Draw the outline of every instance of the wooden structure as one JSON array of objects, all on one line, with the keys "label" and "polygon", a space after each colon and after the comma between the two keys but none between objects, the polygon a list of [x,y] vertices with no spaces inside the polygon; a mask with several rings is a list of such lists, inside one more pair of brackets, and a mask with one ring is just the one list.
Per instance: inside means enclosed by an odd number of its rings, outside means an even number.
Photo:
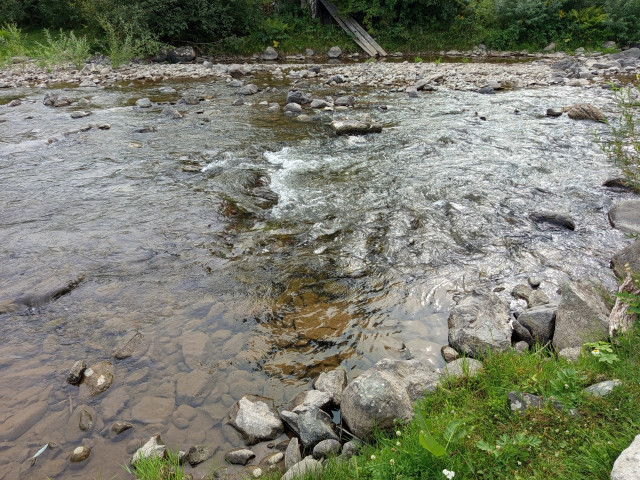
[{"label": "wooden structure", "polygon": [[328,0],[317,0],[320,5],[322,6],[356,43],[368,54],[373,57],[382,56],[387,56],[387,54],[383,48],[368,34],[364,28],[351,17],[344,17],[340,15],[336,6]]}]

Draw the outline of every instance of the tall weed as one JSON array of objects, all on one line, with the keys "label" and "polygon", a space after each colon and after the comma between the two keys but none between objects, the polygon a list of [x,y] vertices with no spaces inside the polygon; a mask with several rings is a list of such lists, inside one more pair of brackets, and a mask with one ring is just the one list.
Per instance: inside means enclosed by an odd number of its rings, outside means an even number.
[{"label": "tall weed", "polygon": [[37,42],[37,50],[38,64],[43,67],[62,66],[72,63],[75,68],[80,69],[85,61],[90,57],[90,46],[86,36],[77,37],[73,31],[66,33],[61,29],[57,35],[52,35],[49,30],[44,29],[45,43]]}]

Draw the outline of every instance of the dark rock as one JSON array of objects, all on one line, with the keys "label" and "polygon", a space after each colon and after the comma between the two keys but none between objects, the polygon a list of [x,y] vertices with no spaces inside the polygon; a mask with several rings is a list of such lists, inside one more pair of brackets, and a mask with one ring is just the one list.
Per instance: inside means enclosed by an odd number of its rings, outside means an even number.
[{"label": "dark rock", "polygon": [[330,457],[339,455],[341,451],[341,443],[337,440],[332,439],[328,439],[320,442],[313,448],[313,459],[319,460]]},{"label": "dark rock", "polygon": [[145,125],[145,126],[134,129],[132,133],[140,133],[140,134],[156,132],[158,128],[154,125]]},{"label": "dark rock", "polygon": [[118,435],[134,427],[131,423],[122,421],[117,421],[112,424],[111,429],[110,429],[113,434]]},{"label": "dark rock", "polygon": [[90,412],[89,412],[85,409],[84,409],[80,411],[80,413],[79,428],[84,431],[87,431],[91,429],[93,425],[93,418]]},{"label": "dark rock", "polygon": [[347,382],[346,372],[342,369],[337,369],[327,372],[323,372],[313,382],[313,387],[317,390],[328,393],[331,397],[332,403],[337,406],[341,405],[342,391],[346,388]]},{"label": "dark rock", "polygon": [[609,212],[608,216],[610,224],[615,228],[624,232],[635,234],[640,233],[640,200],[636,199],[631,199],[627,200],[624,200],[615,205]]},{"label": "dark rock", "polygon": [[237,64],[233,64],[228,67],[227,72],[230,75],[235,78],[237,78],[248,74],[247,70],[241,65]]},{"label": "dark rock", "polygon": [[559,117],[564,113],[562,109],[554,108],[548,108],[546,112],[546,115],[550,117]]},{"label": "dark rock", "polygon": [[87,366],[86,362],[82,360],[77,360],[74,364],[67,376],[67,382],[73,385],[77,385],[81,382],[83,374]]},{"label": "dark rock", "polygon": [[259,92],[259,88],[254,84],[247,84],[239,89],[236,93],[243,95],[253,95]]},{"label": "dark rock", "polygon": [[339,58],[342,56],[342,52],[341,48],[337,46],[334,46],[329,49],[328,53],[328,57],[331,58],[336,59],[334,58]]},{"label": "dark rock", "polygon": [[441,353],[446,363],[449,363],[460,358],[459,354],[456,350],[451,347],[447,345],[445,345],[441,347]]},{"label": "dark rock", "polygon": [[290,441],[285,452],[285,469],[288,470],[294,465],[302,460],[302,458],[299,446],[299,442],[297,437],[293,437]]},{"label": "dark rock", "polygon": [[489,350],[507,350],[511,345],[511,329],[509,325],[510,315],[508,304],[493,293],[487,296],[467,296],[452,308],[448,319],[449,333],[449,345],[462,354],[471,357],[484,354]]},{"label": "dark rock", "polygon": [[530,332],[534,340],[542,344],[545,344],[552,339],[555,327],[555,320],[557,305],[550,305],[548,306],[538,306],[522,311],[518,317],[518,322]]},{"label": "dark rock", "polygon": [[318,74],[321,72],[321,67],[319,66],[313,66],[308,69],[308,70],[313,73]]},{"label": "dark rock", "polygon": [[262,55],[262,59],[266,61],[273,61],[278,59],[278,53],[273,47],[269,46],[265,50]]},{"label": "dark rock", "polygon": [[601,340],[608,336],[608,321],[609,311],[602,298],[600,293],[604,288],[591,283],[583,282],[568,282],[562,286],[561,300],[557,308],[555,329],[553,339],[553,344],[557,351],[570,347],[581,347],[585,342]]},{"label": "dark rock", "polygon": [[155,63],[159,63],[166,62],[168,59],[168,49],[166,48],[161,48],[154,56],[151,61]]},{"label": "dark rock", "polygon": [[512,412],[522,412],[530,408],[542,408],[543,402],[542,398],[538,396],[527,393],[513,392],[509,392],[507,395],[508,406]]},{"label": "dark rock", "polygon": [[336,98],[334,102],[335,107],[336,106],[354,106],[355,102],[355,98],[351,95],[347,95]]},{"label": "dark rock", "polygon": [[634,191],[633,186],[629,184],[625,178],[619,177],[611,178],[607,179],[603,182],[602,186],[615,189],[626,191]]},{"label": "dark rock", "polygon": [[640,240],[636,240],[633,244],[629,245],[615,254],[611,261],[611,265],[616,276],[620,279],[624,279],[628,275],[628,270],[635,272],[640,272]]},{"label": "dark rock", "polygon": [[585,393],[594,396],[604,397],[608,395],[616,387],[622,385],[621,381],[617,379],[605,381],[590,386],[585,389]]},{"label": "dark rock", "polygon": [[552,212],[534,212],[529,215],[530,219],[537,224],[545,223],[546,224],[550,224],[552,226],[565,228],[571,230],[575,230],[575,223],[573,219],[568,215],[560,213]]},{"label": "dark rock", "polygon": [[312,449],[320,442],[324,440],[331,439],[338,440],[339,438],[334,430],[334,425],[330,416],[325,411],[312,407],[298,414],[298,421],[299,435],[303,448],[308,449]]},{"label": "dark rock", "polygon": [[230,451],[225,454],[225,461],[231,464],[238,465],[245,465],[254,458],[257,456],[253,451],[245,448],[237,448]]},{"label": "dark rock", "polygon": [[61,96],[57,93],[52,92],[48,92],[45,96],[43,103],[46,106],[61,107],[65,107],[71,105],[72,101],[67,97]]},{"label": "dark rock", "polygon": [[167,50],[167,58],[169,62],[174,63],[184,63],[193,61],[197,57],[193,47],[187,46],[171,49]]},{"label": "dark rock", "polygon": [[187,460],[192,467],[201,463],[205,461],[211,457],[215,453],[215,449],[208,445],[198,445],[192,446],[189,450]]},{"label": "dark rock", "polygon": [[246,442],[251,445],[263,440],[271,440],[275,438],[284,431],[284,427],[273,405],[273,400],[267,398],[251,395],[245,395],[232,408],[229,413],[229,423],[241,433],[244,437]]},{"label": "dark rock", "polygon": [[122,339],[116,347],[114,351],[113,356],[117,359],[124,359],[132,356],[134,352],[139,346],[143,339],[143,335],[139,332],[132,332],[127,333]]},{"label": "dark rock", "polygon": [[513,328],[515,336],[515,340],[527,342],[526,343],[530,346],[534,344],[534,340],[529,330],[522,325],[516,320],[513,320],[510,322]]},{"label": "dark rock", "polygon": [[85,460],[90,456],[91,450],[89,447],[83,446],[79,446],[74,449],[70,456],[70,461],[76,463],[81,462]]},{"label": "dark rock", "polygon": [[607,119],[603,112],[596,107],[588,104],[577,104],[572,106],[566,107],[563,110],[567,112],[568,116],[572,119],[577,120],[588,120],[606,123]]},{"label": "dark rock", "polygon": [[311,95],[298,90],[289,90],[287,94],[286,104],[293,103],[300,104],[298,105],[303,105],[311,103],[312,99]]},{"label": "dark rock", "polygon": [[493,87],[491,86],[485,86],[476,90],[476,93],[483,94],[494,94],[496,93]]}]

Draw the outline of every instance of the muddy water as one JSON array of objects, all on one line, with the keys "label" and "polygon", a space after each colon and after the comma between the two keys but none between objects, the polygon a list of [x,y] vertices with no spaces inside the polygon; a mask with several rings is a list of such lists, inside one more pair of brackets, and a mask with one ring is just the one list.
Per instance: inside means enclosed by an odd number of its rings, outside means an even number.
[{"label": "muddy water", "polygon": [[[565,279],[594,276],[613,287],[608,267],[610,255],[629,241],[607,224],[606,214],[613,202],[625,195],[599,187],[605,178],[616,174],[593,142],[593,132],[604,132],[600,125],[543,117],[546,108],[587,101],[611,112],[612,100],[604,90],[550,88],[485,95],[441,90],[412,100],[399,93],[358,91],[358,113],[367,112],[386,126],[382,134],[359,138],[333,136],[326,123],[344,113],[314,113],[306,124],[258,105],[261,100],[283,102],[287,87],[281,84],[246,100],[255,105],[231,106],[235,92],[221,81],[59,91],[75,100],[86,99],[92,116],[73,120],[68,114],[77,107],[53,109],[42,104],[45,90],[0,91],[0,104],[19,96],[22,106],[0,108],[0,342],[0,478],[130,478],[121,468],[139,444],[158,432],[173,450],[207,443],[217,448],[214,457],[194,470],[201,475],[222,464],[225,450],[242,445],[239,435],[224,422],[229,407],[246,393],[270,396],[281,406],[323,370],[343,366],[351,378],[383,357],[422,357],[440,367],[439,347],[447,342],[446,316],[453,299],[466,291],[504,288],[503,295],[532,274],[543,278],[542,288],[551,298]],[[89,364],[113,361],[114,385],[98,396],[64,382],[71,365],[81,358]],[[163,103],[146,110],[131,106],[145,95],[157,102],[176,102],[184,93],[200,96],[200,105],[175,105],[185,116],[176,120],[162,114]],[[558,230],[529,221],[534,211],[568,212],[576,221],[576,231]],[[145,336],[131,357],[119,361],[111,356],[125,335],[137,330]],[[70,465],[68,455],[79,444],[93,449],[88,461]],[[135,428],[114,438],[108,430],[115,420],[131,421]],[[93,414],[93,425],[87,432],[77,428],[82,408]],[[57,445],[40,455],[33,466],[30,458],[46,443]],[[311,85],[316,96],[336,93]],[[164,85],[176,88],[176,94],[159,92]]]}]

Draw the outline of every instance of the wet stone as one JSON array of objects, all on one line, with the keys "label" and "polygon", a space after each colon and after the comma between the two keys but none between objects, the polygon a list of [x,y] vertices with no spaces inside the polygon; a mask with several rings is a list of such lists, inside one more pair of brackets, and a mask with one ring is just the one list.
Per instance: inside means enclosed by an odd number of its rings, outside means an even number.
[{"label": "wet stone", "polygon": [[70,456],[70,461],[76,463],[81,462],[87,459],[91,452],[90,448],[83,446],[79,446],[74,449]]},{"label": "wet stone", "polygon": [[80,413],[79,428],[84,431],[87,431],[91,429],[93,425],[93,420],[92,416],[88,411],[83,409]]},{"label": "wet stone", "polygon": [[84,384],[89,388],[91,396],[97,395],[107,390],[111,385],[114,379],[113,372],[113,365],[109,362],[102,362],[92,366],[84,371]]},{"label": "wet stone", "polygon": [[115,349],[113,355],[117,359],[124,359],[132,356],[134,352],[138,347],[142,341],[143,335],[139,332],[129,332],[123,337]]},{"label": "wet stone", "polygon": [[250,461],[256,456],[254,452],[248,449],[242,448],[237,448],[230,451],[225,454],[225,461],[232,464],[237,465],[246,465]]},{"label": "wet stone", "polygon": [[284,426],[281,421],[271,399],[250,395],[245,395],[232,408],[229,413],[229,422],[235,428],[245,437],[246,442],[250,445],[254,444],[262,440],[272,440],[284,431]]},{"label": "wet stone", "polygon": [[16,99],[13,100],[7,104],[7,107],[16,107],[21,105],[22,103],[20,100]]},{"label": "wet stone", "polygon": [[110,429],[113,434],[118,435],[134,427],[131,423],[122,421],[117,421],[112,424],[111,429]]},{"label": "wet stone", "polygon": [[211,457],[215,453],[215,449],[208,445],[197,445],[190,448],[188,454],[188,461],[191,466],[197,465],[205,461]]},{"label": "wet stone", "polygon": [[82,360],[77,360],[74,364],[68,374],[66,381],[73,385],[77,385],[81,382],[83,373],[87,367],[86,361]]},{"label": "wet stone", "polygon": [[140,108],[148,108],[152,107],[153,104],[149,98],[141,98],[136,101],[136,106]]},{"label": "wet stone", "polygon": [[74,112],[71,114],[71,118],[81,118],[88,117],[92,113],[84,110],[79,110],[75,112]]}]

